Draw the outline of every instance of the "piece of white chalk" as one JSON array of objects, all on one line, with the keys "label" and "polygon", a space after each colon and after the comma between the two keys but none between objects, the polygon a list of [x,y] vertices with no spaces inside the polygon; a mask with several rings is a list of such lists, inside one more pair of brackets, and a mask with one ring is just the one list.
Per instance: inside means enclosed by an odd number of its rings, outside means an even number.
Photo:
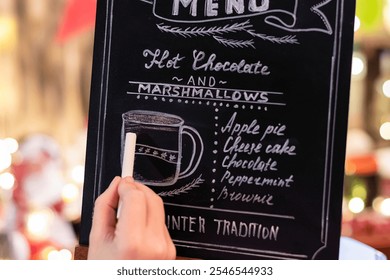
[{"label": "piece of white chalk", "polygon": [[134,133],[128,132],[130,133],[126,133],[125,143],[124,150],[122,166],[122,175],[121,173],[122,178],[129,176],[133,177],[134,162],[135,156],[136,138],[136,134]]},{"label": "piece of white chalk", "polygon": [[[122,178],[130,176],[132,177],[133,176],[134,166],[135,155],[136,141],[136,133],[132,133],[128,132],[130,133],[126,133],[125,143],[123,155],[122,167],[122,171],[121,176]],[[119,217],[121,206],[121,202],[119,202],[117,213],[117,217]]]}]

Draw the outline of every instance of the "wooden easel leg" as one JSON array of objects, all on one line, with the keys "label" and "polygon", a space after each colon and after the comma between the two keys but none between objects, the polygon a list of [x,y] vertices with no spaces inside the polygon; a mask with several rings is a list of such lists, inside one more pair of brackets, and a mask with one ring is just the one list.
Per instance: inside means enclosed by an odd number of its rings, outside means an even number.
[{"label": "wooden easel leg", "polygon": [[75,247],[74,256],[74,260],[87,260],[88,254],[88,248],[89,247],[80,245]]}]

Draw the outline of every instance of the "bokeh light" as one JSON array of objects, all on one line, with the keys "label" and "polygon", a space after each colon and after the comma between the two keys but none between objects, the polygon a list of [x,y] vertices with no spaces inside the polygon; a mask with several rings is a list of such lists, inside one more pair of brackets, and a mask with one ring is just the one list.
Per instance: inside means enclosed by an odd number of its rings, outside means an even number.
[{"label": "bokeh light", "polygon": [[390,122],[387,122],[383,123],[380,127],[380,136],[385,140],[390,140]]},{"label": "bokeh light", "polygon": [[382,89],[383,93],[386,97],[390,98],[390,80],[386,80],[383,84]]},{"label": "bokeh light", "polygon": [[28,234],[32,239],[39,240],[43,240],[47,238],[49,236],[50,232],[50,226],[52,218],[53,212],[49,209],[43,209],[45,210],[34,211],[30,212],[27,217],[27,230]]},{"label": "bokeh light", "polygon": [[11,173],[7,172],[0,174],[0,188],[4,189],[5,190],[11,190],[13,188],[15,181],[15,177]]},{"label": "bokeh light", "polygon": [[362,199],[358,197],[355,197],[351,199],[348,204],[348,207],[351,212],[356,214],[361,212],[363,211],[365,207],[365,203],[364,203],[363,199]]},{"label": "bokeh light", "polygon": [[76,185],[72,184],[66,184],[63,188],[61,193],[63,201],[69,203],[74,201],[77,199],[78,199],[80,191],[78,187]]}]

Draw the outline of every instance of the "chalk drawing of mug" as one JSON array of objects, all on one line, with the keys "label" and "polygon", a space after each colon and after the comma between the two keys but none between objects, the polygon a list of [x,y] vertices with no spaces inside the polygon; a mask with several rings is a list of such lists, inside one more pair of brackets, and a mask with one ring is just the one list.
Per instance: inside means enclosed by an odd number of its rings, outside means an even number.
[{"label": "chalk drawing of mug", "polygon": [[[137,137],[133,175],[134,179],[147,185],[158,186],[169,186],[174,184],[180,179],[185,178],[194,173],[200,163],[204,147],[202,139],[199,134],[194,128],[184,125],[184,121],[181,117],[174,115],[160,112],[140,110],[133,110],[122,114],[122,153],[123,155],[124,141],[126,133],[131,132],[136,133]],[[185,148],[190,150],[189,154],[191,158],[186,160],[186,168],[182,167],[183,136],[189,137],[192,148]]]}]

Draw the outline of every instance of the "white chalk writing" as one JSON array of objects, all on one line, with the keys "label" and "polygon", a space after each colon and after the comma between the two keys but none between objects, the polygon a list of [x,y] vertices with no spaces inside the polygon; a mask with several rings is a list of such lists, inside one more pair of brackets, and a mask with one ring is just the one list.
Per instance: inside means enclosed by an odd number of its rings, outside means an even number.
[{"label": "white chalk writing", "polygon": [[247,175],[242,175],[242,173],[239,175],[234,175],[230,170],[226,170],[223,175],[220,181],[222,183],[227,183],[232,186],[241,186],[245,184],[248,185],[262,186],[281,187],[287,187],[287,188],[291,187],[294,181],[294,175],[290,175],[286,178],[280,178],[282,177],[275,178],[271,178],[259,176]]},{"label": "white chalk writing", "polygon": [[168,229],[174,231],[183,231],[190,232],[205,233],[205,227],[206,219],[201,216],[187,216],[171,215],[167,215],[166,218],[166,224]]},{"label": "white chalk writing", "polygon": [[214,219],[214,221],[217,225],[217,235],[230,236],[242,237],[249,238],[255,238],[263,240],[277,241],[279,232],[279,226],[272,225],[268,226],[262,224],[251,222],[252,223],[247,223],[240,221],[229,220],[223,219]]},{"label": "white chalk writing", "polygon": [[263,65],[260,60],[254,63],[247,63],[245,59],[243,59],[239,62],[229,62],[231,61],[218,62],[216,54],[212,54],[206,59],[206,53],[202,51],[194,50],[193,53],[193,57],[194,61],[192,65],[193,70],[196,71],[202,70],[205,71],[212,71],[217,72],[221,71],[224,72],[228,72],[242,74],[259,74],[265,76],[270,75],[269,67],[267,65]]},{"label": "white chalk writing", "polygon": [[189,8],[189,14],[195,18],[198,14],[199,10],[201,10],[197,8],[202,4],[205,8],[203,10],[204,16],[210,17],[219,16],[219,7],[224,7],[224,13],[228,15],[235,14],[241,15],[245,12],[245,8],[251,12],[256,13],[267,11],[269,8],[269,0],[261,0],[259,5],[257,0],[225,0],[221,1],[211,0],[173,0],[172,15],[176,16],[180,14],[181,8]]}]

